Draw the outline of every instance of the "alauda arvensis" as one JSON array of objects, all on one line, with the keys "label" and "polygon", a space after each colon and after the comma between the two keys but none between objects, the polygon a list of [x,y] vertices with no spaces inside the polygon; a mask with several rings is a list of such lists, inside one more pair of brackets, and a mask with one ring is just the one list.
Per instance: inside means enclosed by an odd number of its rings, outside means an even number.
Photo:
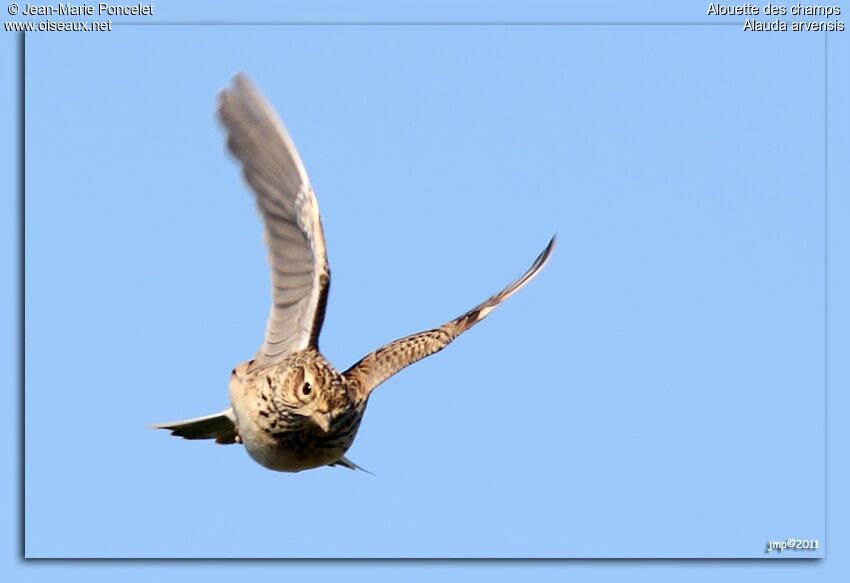
[{"label": "alauda arvensis", "polygon": [[242,165],[244,176],[254,193],[264,224],[271,271],[273,302],[267,323],[264,342],[255,357],[233,369],[229,385],[230,407],[218,414],[154,426],[188,439],[212,439],[221,444],[242,443],[255,461],[272,470],[295,472],[327,465],[357,466],[343,456],[353,442],[372,390],[407,366],[440,350],[485,317],[504,300],[525,285],[543,268],[555,244],[554,237],[523,276],[475,308],[439,327],[391,342],[361,359],[344,373],[340,373],[319,353],[318,340],[328,296],[330,276],[317,200],[299,155],[277,115],[245,75],[238,74],[232,86],[220,92],[218,114],[228,132],[227,145]]}]

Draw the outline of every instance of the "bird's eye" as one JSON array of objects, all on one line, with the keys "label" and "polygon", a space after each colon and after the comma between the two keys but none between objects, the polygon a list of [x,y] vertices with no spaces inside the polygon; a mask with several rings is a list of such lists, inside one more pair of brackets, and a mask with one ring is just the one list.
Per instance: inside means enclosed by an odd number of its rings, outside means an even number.
[{"label": "bird's eye", "polygon": [[307,382],[305,382],[302,387],[301,391],[304,396],[306,396],[310,395],[312,391],[312,387],[311,383]]}]

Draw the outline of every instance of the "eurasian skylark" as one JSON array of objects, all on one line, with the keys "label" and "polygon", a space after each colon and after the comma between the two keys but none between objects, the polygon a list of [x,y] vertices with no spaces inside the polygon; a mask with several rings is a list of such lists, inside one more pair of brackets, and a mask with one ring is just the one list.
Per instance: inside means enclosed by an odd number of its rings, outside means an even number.
[{"label": "eurasian skylark", "polygon": [[252,189],[264,224],[271,273],[273,302],[266,326],[264,342],[253,359],[238,365],[231,373],[229,385],[230,407],[217,414],[154,426],[188,439],[212,439],[221,444],[243,443],[253,460],[272,470],[295,472],[327,465],[339,465],[354,469],[358,467],[344,456],[353,441],[372,391],[400,370],[440,350],[485,317],[498,305],[526,284],[545,266],[555,244],[554,236],[527,272],[506,288],[469,311],[439,327],[391,342],[361,359],[341,374],[321,354],[317,345],[328,296],[330,277],[318,204],[301,159],[276,113],[244,74],[238,74],[232,86],[220,92],[218,114],[228,133],[227,146],[241,163],[244,177]]}]

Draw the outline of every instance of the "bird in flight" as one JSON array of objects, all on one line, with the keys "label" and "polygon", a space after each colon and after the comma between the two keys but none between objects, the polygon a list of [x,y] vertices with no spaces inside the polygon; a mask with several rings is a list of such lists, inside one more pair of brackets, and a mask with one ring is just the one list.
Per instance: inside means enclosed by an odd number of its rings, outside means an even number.
[{"label": "bird in flight", "polygon": [[362,358],[342,374],[323,357],[317,344],[329,293],[330,273],[317,200],[304,167],[292,141],[274,110],[244,74],[238,74],[231,85],[219,93],[218,115],[227,131],[227,146],[241,164],[244,177],[252,189],[263,221],[271,271],[272,301],[263,343],[254,358],[235,367],[229,381],[230,407],[213,415],[154,425],[186,439],[213,439],[220,444],[242,443],[255,462],[275,471],[296,472],[328,465],[362,469],[344,456],[355,437],[368,401],[374,389],[402,369],[438,351],[488,315],[498,305],[533,279],[547,262],[556,242],[554,236],[526,273],[498,293],[462,315],[438,327],[391,342]]}]

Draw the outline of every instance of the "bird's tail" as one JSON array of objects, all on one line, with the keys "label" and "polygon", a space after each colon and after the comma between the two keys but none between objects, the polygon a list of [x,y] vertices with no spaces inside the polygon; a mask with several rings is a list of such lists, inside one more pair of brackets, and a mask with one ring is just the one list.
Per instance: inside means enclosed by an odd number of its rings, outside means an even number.
[{"label": "bird's tail", "polygon": [[337,466],[341,466],[353,470],[359,470],[367,473],[374,476],[374,473],[356,464],[344,456],[342,456],[335,462],[328,465],[332,467]]}]

